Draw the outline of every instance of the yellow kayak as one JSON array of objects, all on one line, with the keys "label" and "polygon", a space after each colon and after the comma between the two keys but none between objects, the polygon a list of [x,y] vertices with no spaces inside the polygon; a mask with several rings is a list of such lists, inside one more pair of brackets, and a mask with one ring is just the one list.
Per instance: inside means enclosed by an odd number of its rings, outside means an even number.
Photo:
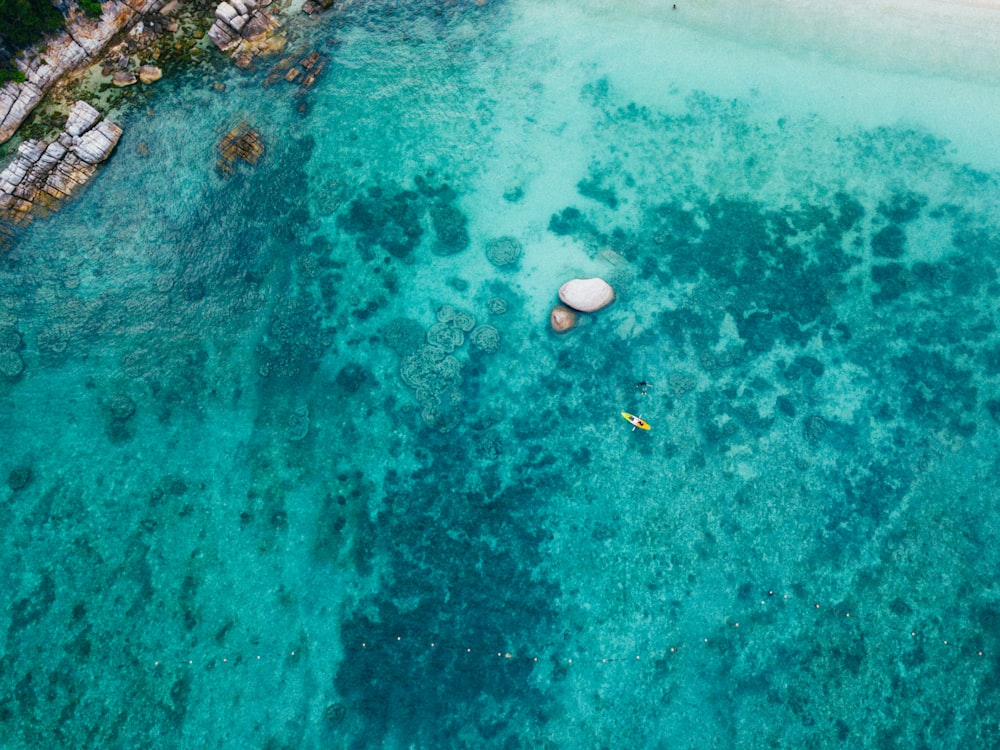
[{"label": "yellow kayak", "polygon": [[639,417],[623,411],[620,415],[629,422],[634,428],[638,428],[646,430],[650,430],[651,428],[649,424]]}]

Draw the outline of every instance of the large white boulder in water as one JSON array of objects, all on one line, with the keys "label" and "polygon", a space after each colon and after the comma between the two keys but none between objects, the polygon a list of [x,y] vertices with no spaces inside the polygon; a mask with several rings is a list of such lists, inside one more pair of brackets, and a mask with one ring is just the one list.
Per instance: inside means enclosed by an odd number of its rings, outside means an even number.
[{"label": "large white boulder in water", "polygon": [[615,300],[615,294],[613,288],[600,277],[581,279],[574,279],[562,285],[559,290],[559,298],[564,304],[573,309],[584,312],[591,312],[602,309]]}]

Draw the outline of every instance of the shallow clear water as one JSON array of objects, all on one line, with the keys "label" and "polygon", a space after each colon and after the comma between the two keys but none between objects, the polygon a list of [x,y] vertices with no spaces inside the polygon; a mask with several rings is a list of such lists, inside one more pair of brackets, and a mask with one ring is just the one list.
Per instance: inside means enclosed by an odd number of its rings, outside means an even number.
[{"label": "shallow clear water", "polygon": [[[664,7],[509,3],[482,7],[371,6],[296,27],[292,46],[321,51],[328,63],[311,90],[267,77],[268,69],[165,79],[127,120],[119,150],[81,197],[19,235],[0,259],[0,344],[25,364],[20,376],[0,380],[2,580],[7,601],[0,662],[0,740],[5,747],[986,747],[998,743],[1000,630],[998,482],[1000,181],[989,135],[1000,88],[980,80],[846,67],[694,30]],[[548,313],[564,280],[598,274],[614,284],[618,300],[561,337],[547,330]],[[262,133],[265,157],[222,175],[215,142],[243,119]],[[632,432],[619,411],[641,413],[653,430]],[[513,264],[496,265],[487,252],[521,248]]]}]

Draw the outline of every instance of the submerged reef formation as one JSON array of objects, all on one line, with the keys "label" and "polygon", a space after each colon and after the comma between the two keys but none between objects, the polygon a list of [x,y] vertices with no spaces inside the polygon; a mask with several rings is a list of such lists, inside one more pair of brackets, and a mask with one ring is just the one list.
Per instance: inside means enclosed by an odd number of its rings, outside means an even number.
[{"label": "submerged reef formation", "polygon": [[487,257],[492,264],[501,268],[515,268],[519,262],[523,253],[523,247],[520,241],[513,237],[506,236],[493,239],[487,242],[485,250]]},{"label": "submerged reef formation", "polygon": [[396,185],[380,185],[369,187],[347,201],[346,209],[339,213],[336,221],[339,229],[356,236],[355,244],[364,259],[372,260],[379,249],[395,258],[404,259],[410,256],[423,240],[426,232],[424,217],[429,216],[432,241],[430,248],[435,255],[454,255],[467,249],[471,243],[467,227],[467,216],[455,205],[458,195],[447,183],[434,184],[430,180],[433,174],[417,176],[414,180],[417,190],[406,189]]},{"label": "submerged reef formation", "polygon": [[295,409],[288,419],[287,426],[284,432],[286,439],[292,442],[297,442],[303,440],[308,434],[310,425],[309,410],[307,406],[302,406]]},{"label": "submerged reef formation", "polygon": [[254,166],[264,153],[265,149],[260,133],[245,121],[243,121],[226,133],[220,141],[217,148],[220,154],[217,164],[218,171],[225,176],[232,174],[234,164],[238,159]]},{"label": "submerged reef formation", "polygon": [[280,80],[299,85],[299,94],[312,87],[315,82],[326,66],[329,59],[314,48],[305,54],[301,51],[281,59],[269,71],[262,84],[265,88]]},{"label": "submerged reef formation", "polygon": [[[437,322],[426,330],[426,342],[401,358],[399,372],[401,380],[414,391],[424,423],[443,432],[449,431],[458,425],[464,400],[462,372],[465,365],[453,355],[468,339],[475,350],[488,354],[494,353],[500,349],[501,337],[499,331],[491,325],[476,325],[475,317],[471,313],[444,304],[436,312]],[[413,342],[416,323],[408,319],[395,319],[383,332],[384,340],[400,353]]]},{"label": "submerged reef formation", "polygon": [[23,346],[22,337],[19,331],[12,326],[0,326],[0,376],[12,380],[20,376],[24,369],[24,363],[18,351]]},{"label": "submerged reef formation", "polygon": [[123,133],[119,126],[101,118],[100,112],[84,101],[78,101],[70,113],[63,133],[51,143],[30,139],[19,146],[14,160],[0,175],[0,211],[10,223],[23,224],[28,220],[30,211],[36,206],[49,208],[87,182],[95,172],[98,164],[108,158]]}]

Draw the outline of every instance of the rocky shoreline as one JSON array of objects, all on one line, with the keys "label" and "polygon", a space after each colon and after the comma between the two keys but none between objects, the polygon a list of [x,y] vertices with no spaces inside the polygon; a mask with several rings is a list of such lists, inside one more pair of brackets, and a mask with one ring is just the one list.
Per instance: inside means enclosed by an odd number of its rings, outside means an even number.
[{"label": "rocky shoreline", "polygon": [[[140,84],[147,85],[161,78],[164,72],[156,65],[164,51],[187,60],[207,51],[201,40],[207,36],[218,50],[229,55],[237,66],[246,67],[258,55],[280,51],[284,44],[278,15],[287,5],[287,0],[232,0],[202,5],[195,0],[190,5],[181,0],[107,0],[101,19],[90,19],[74,8],[63,31],[38,47],[21,54],[15,64],[25,73],[25,82],[9,82],[0,87],[0,144],[9,141],[51,91],[66,88],[59,84],[99,65],[102,78],[121,88]],[[99,163],[110,156],[122,134],[121,126],[106,120],[92,104],[77,99],[62,132],[54,138],[29,138],[19,145],[13,160],[0,173],[0,227],[28,223],[35,208],[52,208],[91,178]],[[332,0],[308,3],[307,14],[331,6]],[[177,16],[185,16],[186,23],[178,23]]]},{"label": "rocky shoreline", "polygon": [[14,161],[0,173],[0,209],[16,224],[23,224],[30,211],[37,207],[49,208],[87,182],[96,170],[98,164],[109,157],[123,132],[119,126],[101,118],[100,111],[83,101],[78,101],[71,111],[64,130],[56,140],[47,142],[30,139],[19,145]]},{"label": "rocky shoreline", "polygon": [[73,11],[64,31],[47,41],[42,48],[29,51],[17,60],[18,67],[24,72],[26,79],[23,83],[9,82],[0,87],[0,143],[8,141],[28,116],[58,81],[71,72],[98,62],[110,42],[119,34],[137,22],[141,17],[154,12],[162,7],[164,0],[142,0],[133,5],[121,0],[110,0],[104,4],[104,12],[100,19],[91,19],[79,12]]}]

